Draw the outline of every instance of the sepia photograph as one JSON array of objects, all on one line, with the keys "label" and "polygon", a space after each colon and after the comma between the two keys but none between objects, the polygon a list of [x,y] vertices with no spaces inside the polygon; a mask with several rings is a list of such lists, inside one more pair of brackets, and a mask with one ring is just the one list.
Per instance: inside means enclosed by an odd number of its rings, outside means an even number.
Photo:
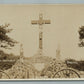
[{"label": "sepia photograph", "polygon": [[83,79],[84,81],[84,4],[16,4],[6,5],[8,4],[2,5],[0,3],[0,80],[75,80],[79,80]]}]

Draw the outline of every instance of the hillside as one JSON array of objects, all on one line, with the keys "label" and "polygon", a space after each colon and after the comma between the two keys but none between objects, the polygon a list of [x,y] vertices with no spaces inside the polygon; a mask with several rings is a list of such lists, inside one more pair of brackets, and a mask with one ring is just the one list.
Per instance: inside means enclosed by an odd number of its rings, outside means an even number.
[{"label": "hillside", "polygon": [[18,58],[19,60],[19,56],[16,56],[12,54],[8,54],[0,50],[0,69],[2,70],[6,70],[12,67],[12,65],[14,65],[17,60]]}]

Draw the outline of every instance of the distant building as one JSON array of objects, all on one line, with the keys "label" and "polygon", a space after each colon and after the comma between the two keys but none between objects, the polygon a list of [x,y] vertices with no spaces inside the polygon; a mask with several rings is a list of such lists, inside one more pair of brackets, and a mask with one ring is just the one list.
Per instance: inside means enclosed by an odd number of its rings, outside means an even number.
[{"label": "distant building", "polygon": [[21,44],[20,47],[20,61],[23,62],[24,55],[23,48],[23,44]]},{"label": "distant building", "polygon": [[57,60],[61,59],[61,56],[60,51],[61,53],[60,49],[60,45],[57,46],[56,55],[56,59],[59,59]]}]

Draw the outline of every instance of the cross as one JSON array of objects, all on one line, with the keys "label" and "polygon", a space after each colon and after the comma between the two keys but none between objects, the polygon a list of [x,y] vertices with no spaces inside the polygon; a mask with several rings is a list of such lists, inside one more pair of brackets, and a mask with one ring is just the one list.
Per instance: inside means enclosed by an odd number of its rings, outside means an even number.
[{"label": "cross", "polygon": [[43,14],[39,14],[39,20],[32,20],[31,23],[34,24],[42,25],[45,24],[50,24],[50,20],[43,20]]},{"label": "cross", "polygon": [[42,25],[45,24],[50,24],[51,23],[50,20],[44,20],[43,18],[43,14],[41,14],[43,13],[39,14],[39,20],[33,20],[32,19],[31,24],[35,25],[33,24],[38,24],[39,26],[40,31],[39,34],[39,49],[42,50],[43,49],[42,44],[43,34],[42,29]]}]

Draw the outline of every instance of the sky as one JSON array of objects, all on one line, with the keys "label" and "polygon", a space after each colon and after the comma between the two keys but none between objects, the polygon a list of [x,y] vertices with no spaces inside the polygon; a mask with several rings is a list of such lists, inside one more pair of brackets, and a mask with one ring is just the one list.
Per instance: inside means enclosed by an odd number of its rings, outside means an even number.
[{"label": "sky", "polygon": [[59,44],[60,45],[61,55],[61,57],[62,59],[71,58],[78,60],[83,60],[84,58],[84,50],[83,46],[82,48],[78,46],[79,40],[79,35],[78,33],[79,27],[84,26],[84,5],[68,4],[61,4],[47,5],[49,4],[41,5],[40,4],[34,5],[23,5],[19,4],[17,5],[0,5],[0,24],[10,23],[10,26],[7,28],[11,28],[14,30],[8,35],[12,38],[16,40],[20,43],[15,46],[12,50],[5,50],[5,52],[10,53],[14,53],[15,55],[19,55],[20,51],[20,46],[21,42],[23,45],[24,55],[25,57],[29,57],[33,56],[38,52],[39,42],[38,37],[39,39],[39,25],[33,25],[31,24],[31,20],[38,20],[39,18],[39,13],[43,13],[43,17],[45,20],[47,19],[51,20],[51,24],[44,24],[43,27],[43,53],[45,56],[56,57],[56,50]]}]

